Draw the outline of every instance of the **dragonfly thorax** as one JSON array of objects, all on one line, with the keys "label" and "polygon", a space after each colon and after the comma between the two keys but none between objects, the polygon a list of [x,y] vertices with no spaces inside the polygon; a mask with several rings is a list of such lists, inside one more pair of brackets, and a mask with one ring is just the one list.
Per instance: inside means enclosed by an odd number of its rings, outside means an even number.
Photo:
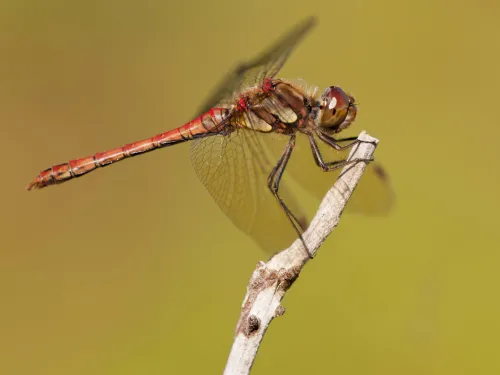
[{"label": "dragonfly thorax", "polygon": [[263,83],[247,90],[236,100],[233,106],[234,111],[239,115],[235,116],[236,122],[240,127],[244,127],[261,132],[275,132],[288,134],[295,132],[295,129],[304,125],[308,120],[311,109],[310,100],[300,87],[297,87],[290,83],[277,79],[266,79]]}]

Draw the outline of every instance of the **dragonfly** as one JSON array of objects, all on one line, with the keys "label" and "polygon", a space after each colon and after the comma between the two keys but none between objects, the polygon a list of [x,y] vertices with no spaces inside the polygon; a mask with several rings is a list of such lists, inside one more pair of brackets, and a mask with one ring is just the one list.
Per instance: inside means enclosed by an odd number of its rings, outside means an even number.
[{"label": "dragonfly", "polygon": [[306,210],[293,193],[293,183],[321,199],[336,179],[341,168],[352,162],[369,162],[363,179],[346,207],[348,211],[369,215],[386,215],[392,207],[394,194],[387,174],[381,165],[371,160],[346,160],[348,151],[359,142],[356,137],[339,138],[338,134],[349,127],[357,117],[358,107],[355,97],[337,86],[330,86],[319,96],[317,87],[308,86],[305,82],[281,79],[276,77],[293,50],[317,22],[315,17],[310,17],[298,24],[274,44],[253,60],[240,64],[225,77],[202,106],[197,117],[181,126],[149,138],[54,166],[44,170],[26,186],[27,190],[34,190],[68,181],[100,168],[143,153],[189,141],[192,164],[197,175],[217,204],[239,229],[256,241],[264,250],[275,252],[301,237],[309,222]]}]

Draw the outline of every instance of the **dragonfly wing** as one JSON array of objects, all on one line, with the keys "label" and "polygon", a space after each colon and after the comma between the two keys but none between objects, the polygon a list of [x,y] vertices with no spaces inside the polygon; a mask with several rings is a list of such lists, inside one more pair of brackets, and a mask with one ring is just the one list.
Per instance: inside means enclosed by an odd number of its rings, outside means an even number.
[{"label": "dragonfly wing", "polygon": [[[227,135],[210,136],[194,140],[191,149],[191,158],[196,173],[218,205],[237,227],[252,238],[265,250],[271,252],[277,252],[290,245],[298,236],[295,230],[273,194],[268,190],[267,181],[268,177],[278,159],[271,159],[263,144],[261,139],[269,135],[246,129],[238,129]],[[307,221],[301,207],[295,199],[288,188],[286,180],[283,180],[279,189],[280,195],[296,217],[304,223]],[[284,148],[286,142],[281,142]]]},{"label": "dragonfly wing", "polygon": [[381,216],[389,214],[395,205],[395,194],[387,173],[380,163],[373,162],[368,165],[362,178],[347,206],[348,212],[363,214],[373,216]]},{"label": "dragonfly wing", "polygon": [[307,33],[316,23],[315,17],[310,17],[298,24],[289,32],[276,43],[255,59],[246,63],[240,65],[226,76],[213,92],[201,108],[200,113],[204,113],[219,104],[229,102],[234,98],[232,97],[246,88],[261,82],[266,78],[273,78],[279,71],[295,47]]},{"label": "dragonfly wing", "polygon": [[[361,180],[346,207],[347,212],[355,213],[372,216],[380,216],[387,215],[391,210],[395,203],[395,195],[390,181],[388,175],[383,168],[378,162],[371,162],[367,167]],[[329,189],[331,188],[339,176],[342,169],[330,172],[323,172],[316,164],[307,137],[303,135],[298,136],[294,152],[287,167],[287,171],[294,180],[314,196],[321,200]],[[323,142],[315,136],[316,141],[325,161],[330,162],[347,159],[350,149],[338,151]],[[279,150],[269,147],[274,150],[274,156],[278,155]],[[340,146],[347,142],[339,142]]]}]

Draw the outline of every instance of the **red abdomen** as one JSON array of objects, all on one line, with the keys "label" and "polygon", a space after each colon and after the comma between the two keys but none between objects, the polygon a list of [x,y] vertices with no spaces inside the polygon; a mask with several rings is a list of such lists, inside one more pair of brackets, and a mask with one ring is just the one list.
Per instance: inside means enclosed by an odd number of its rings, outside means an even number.
[{"label": "red abdomen", "polygon": [[126,158],[171,145],[190,140],[198,136],[217,134],[224,125],[229,115],[229,110],[225,108],[214,108],[186,124],[182,126],[157,135],[153,137],[110,150],[82,158],[73,160],[66,163],[55,165],[43,171],[33,180],[26,187],[27,191],[42,188],[54,184],[58,184],[83,175],[100,167],[106,166]]}]

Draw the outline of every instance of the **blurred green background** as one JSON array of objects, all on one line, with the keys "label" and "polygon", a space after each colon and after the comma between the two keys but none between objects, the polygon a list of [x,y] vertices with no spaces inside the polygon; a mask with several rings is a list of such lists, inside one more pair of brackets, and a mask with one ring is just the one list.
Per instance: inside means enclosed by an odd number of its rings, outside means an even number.
[{"label": "blurred green background", "polygon": [[217,207],[191,169],[188,145],[181,145],[129,160],[65,185],[27,194],[26,183],[48,166],[147,137],[187,122],[220,78],[239,61],[253,57],[307,15],[319,14],[319,25],[296,50],[280,75],[285,78],[301,77],[318,86],[338,85],[355,94],[362,107],[350,135],[365,130],[382,140],[375,156],[390,173],[397,195],[397,205],[391,217],[377,219],[347,215],[284,300],[287,313],[272,324],[255,363],[253,374],[500,374],[499,344],[500,328],[498,218],[500,182],[497,153],[500,130],[498,118],[500,3],[489,1],[320,1],[184,2],[138,1],[1,1],[0,6],[0,133],[2,142],[0,288],[0,374],[219,374],[224,368],[247,282],[257,261],[268,257],[249,239],[238,231]]}]

